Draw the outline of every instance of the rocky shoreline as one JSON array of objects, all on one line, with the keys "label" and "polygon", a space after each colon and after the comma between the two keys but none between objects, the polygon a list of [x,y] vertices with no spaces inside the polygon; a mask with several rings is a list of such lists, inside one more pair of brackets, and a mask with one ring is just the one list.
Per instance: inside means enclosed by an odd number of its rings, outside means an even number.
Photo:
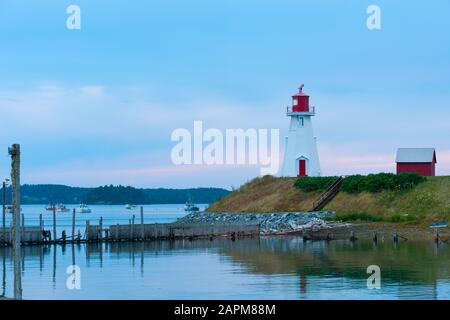
[{"label": "rocky shoreline", "polygon": [[315,212],[299,212],[277,213],[221,213],[201,212],[191,213],[184,217],[180,218],[175,222],[178,224],[230,224],[251,225],[260,224],[261,234],[278,234],[299,232],[306,231],[318,231],[328,229],[333,229],[339,227],[344,227],[350,225],[337,222],[328,222],[323,219],[335,215],[334,211],[319,211]]}]

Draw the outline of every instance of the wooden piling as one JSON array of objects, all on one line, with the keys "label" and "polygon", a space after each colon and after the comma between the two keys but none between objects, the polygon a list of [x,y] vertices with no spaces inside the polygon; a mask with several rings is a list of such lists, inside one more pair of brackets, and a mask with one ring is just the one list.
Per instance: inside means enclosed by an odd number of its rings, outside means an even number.
[{"label": "wooden piling", "polygon": [[144,223],[144,209],[142,205],[140,209],[141,211],[140,210],[141,224],[141,239],[142,241],[145,240],[145,236]]},{"label": "wooden piling", "polygon": [[103,219],[104,218],[100,217],[99,224],[99,241],[102,241],[103,239]]},{"label": "wooden piling", "polygon": [[129,219],[129,239],[133,238],[132,237],[132,226],[131,219]]},{"label": "wooden piling", "polygon": [[373,233],[372,240],[373,238],[373,242],[377,243],[378,238],[377,231],[374,231]]},{"label": "wooden piling", "polygon": [[52,209],[53,221],[53,241],[55,245],[57,241],[56,222],[56,205],[53,205]]},{"label": "wooden piling", "polygon": [[40,214],[39,217],[39,223],[40,235],[41,233],[40,237],[40,241],[44,240],[43,239],[43,230],[44,226],[43,223],[42,214]]},{"label": "wooden piling", "polygon": [[134,241],[135,239],[134,224],[135,226],[135,215],[132,215],[132,219],[131,232],[131,241]]},{"label": "wooden piling", "polygon": [[398,234],[396,230],[393,235],[393,241],[394,243],[398,243]]},{"label": "wooden piling", "polygon": [[71,232],[72,236],[72,241],[76,240],[75,239],[75,226],[76,214],[76,210],[75,207],[72,211],[72,234]]},{"label": "wooden piling", "polygon": [[2,187],[2,226],[5,230],[6,226],[6,183],[4,180]]},{"label": "wooden piling", "polygon": [[355,235],[355,232],[353,231],[351,231],[350,240],[352,242],[356,241],[357,239]]},{"label": "wooden piling", "polygon": [[21,227],[21,242],[24,243],[25,243],[26,239],[25,238],[25,229],[24,214],[21,214],[21,220],[22,218]]},{"label": "wooden piling", "polygon": [[440,240],[439,231],[438,232],[437,228],[435,228],[435,235],[434,240],[436,244],[438,244]]},{"label": "wooden piling", "polygon": [[89,220],[86,220],[86,232],[85,230],[86,237],[86,241],[88,242],[90,241],[89,228],[90,225]]},{"label": "wooden piling", "polygon": [[20,230],[20,212],[21,208],[20,199],[20,145],[14,143],[10,149],[9,147],[9,155],[11,155],[11,171],[12,193],[12,234],[13,254],[14,276],[14,299],[22,299],[21,265]]}]

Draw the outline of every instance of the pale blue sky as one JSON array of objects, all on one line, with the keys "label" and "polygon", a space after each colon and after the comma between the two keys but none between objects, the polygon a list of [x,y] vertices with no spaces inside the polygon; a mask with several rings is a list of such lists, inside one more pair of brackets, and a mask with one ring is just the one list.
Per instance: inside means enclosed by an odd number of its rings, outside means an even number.
[{"label": "pale blue sky", "polygon": [[[171,132],[178,127],[192,128],[194,120],[203,120],[206,127],[227,128],[279,128],[283,137],[289,123],[283,111],[299,84],[303,83],[318,111],[314,123],[324,175],[392,171],[396,147],[432,146],[438,148],[438,173],[450,175],[450,2],[446,0],[421,1],[293,0],[222,0],[76,1],[10,1],[0,0],[0,150],[0,176],[8,174],[7,146],[17,141],[23,149],[23,183],[62,183],[72,185],[127,184],[152,187],[237,186],[258,174],[258,167],[177,167],[170,162]],[[380,5],[382,17],[382,30],[372,32],[366,28],[366,8],[371,4]],[[81,6],[81,30],[71,31],[66,28],[66,9],[71,3]]]}]

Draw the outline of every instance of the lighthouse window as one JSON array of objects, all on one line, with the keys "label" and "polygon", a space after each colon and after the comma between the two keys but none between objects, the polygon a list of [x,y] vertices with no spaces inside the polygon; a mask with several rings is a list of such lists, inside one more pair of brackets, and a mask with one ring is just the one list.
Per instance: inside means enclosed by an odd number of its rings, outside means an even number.
[{"label": "lighthouse window", "polygon": [[298,99],[297,98],[293,98],[293,105],[298,105]]},{"label": "lighthouse window", "polygon": [[299,117],[299,123],[302,128],[304,125],[304,118],[303,117]]}]

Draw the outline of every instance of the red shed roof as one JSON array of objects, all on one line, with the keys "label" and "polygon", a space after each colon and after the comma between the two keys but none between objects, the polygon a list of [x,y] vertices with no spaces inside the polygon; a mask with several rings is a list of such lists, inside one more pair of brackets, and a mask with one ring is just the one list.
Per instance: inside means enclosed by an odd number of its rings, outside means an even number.
[{"label": "red shed roof", "polygon": [[434,148],[400,148],[397,150],[396,163],[429,163],[436,162],[436,154]]}]

